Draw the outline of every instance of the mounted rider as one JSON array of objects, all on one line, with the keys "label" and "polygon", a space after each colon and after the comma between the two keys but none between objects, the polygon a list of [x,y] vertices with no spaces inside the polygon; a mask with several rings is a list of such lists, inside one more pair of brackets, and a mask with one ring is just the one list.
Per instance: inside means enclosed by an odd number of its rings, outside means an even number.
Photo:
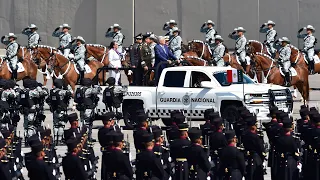
[{"label": "mounted rider", "polygon": [[[71,34],[69,34],[69,30],[72,28],[67,24],[64,24],[56,28],[52,34],[53,37],[59,37],[59,46],[58,48],[65,57],[68,58],[68,54],[69,56],[71,46],[72,38]],[[59,30],[62,28],[62,31]]]},{"label": "mounted rider", "polygon": [[[112,37],[114,42],[116,42],[118,45],[118,49],[117,49],[119,53],[123,53],[123,49],[122,44],[123,46],[123,41],[125,38],[125,37],[120,31],[122,28],[118,25],[120,24],[115,24],[109,28],[108,29],[105,35],[107,38]],[[113,31],[110,30],[114,29],[113,30]]]},{"label": "mounted rider", "polygon": [[12,72],[12,79],[15,80],[17,79],[18,61],[18,57],[17,57],[19,46],[17,42],[16,43],[17,36],[13,33],[9,33],[9,35],[8,36],[4,36],[1,38],[1,42],[5,45],[6,45],[6,55],[5,59],[8,60],[10,68],[11,68]]},{"label": "mounted rider", "polygon": [[216,66],[221,67],[223,67],[225,63],[224,62],[223,57],[225,54],[226,49],[222,42],[224,41],[222,37],[220,35],[216,35],[215,38],[215,46],[213,48],[213,59],[216,64]]},{"label": "mounted rider", "polygon": [[245,69],[248,64],[247,60],[246,59],[246,52],[245,48],[247,43],[247,40],[244,34],[247,31],[242,27],[237,27],[239,28],[235,28],[233,32],[228,35],[229,38],[236,40],[235,47],[235,53],[237,57],[238,57],[243,68]]},{"label": "mounted rider", "polygon": [[170,37],[168,45],[171,50],[177,59],[180,59],[182,52],[181,47],[182,39],[180,35],[179,36],[180,32],[180,29],[177,27],[173,27],[172,30],[172,35]]},{"label": "mounted rider", "polygon": [[279,65],[283,68],[285,75],[285,83],[284,85],[288,87],[290,86],[290,74],[289,69],[291,65],[290,59],[291,53],[290,41],[287,37],[283,37],[279,39],[280,44],[281,42],[281,47],[278,52],[279,52],[279,57],[278,61]]},{"label": "mounted rider", "polygon": [[39,43],[41,41],[40,38],[39,34],[37,32],[38,28],[35,24],[31,24],[31,25],[27,27],[24,30],[23,28],[22,34],[27,35],[28,37],[28,48],[36,47]]},{"label": "mounted rider", "polygon": [[261,25],[260,29],[260,33],[266,33],[266,40],[264,42],[268,49],[271,54],[272,58],[274,58],[276,50],[274,47],[274,43],[276,39],[277,34],[276,30],[274,30],[275,23],[273,21],[269,20],[268,21],[268,22]]},{"label": "mounted rider", "polygon": [[166,22],[163,27],[163,30],[168,32],[164,35],[167,36],[171,36],[172,34],[172,29],[177,26],[177,24],[175,20],[171,20],[167,22]]},{"label": "mounted rider", "polygon": [[214,47],[215,37],[216,34],[217,36],[217,33],[215,29],[214,30],[215,23],[211,20],[209,20],[203,24],[200,29],[201,34],[202,33],[205,33],[205,42],[209,45],[211,49]]},{"label": "mounted rider", "polygon": [[[298,38],[303,38],[304,40],[304,44],[303,51],[306,55],[307,61],[308,59],[309,67],[310,74],[314,74],[314,48],[317,42],[317,40],[313,35],[314,31],[315,33],[315,28],[311,25],[309,25],[306,27],[301,28],[298,32]],[[306,34],[301,34],[301,33],[305,28],[306,30]]]},{"label": "mounted rider", "polygon": [[[79,69],[80,79],[80,83],[84,76],[85,72],[85,68],[86,62],[85,64],[86,52],[85,41],[83,37],[79,36],[77,36],[73,41],[73,42],[76,41],[76,47],[74,49],[74,61],[77,65],[78,71]],[[70,56],[69,58],[71,59]]]}]

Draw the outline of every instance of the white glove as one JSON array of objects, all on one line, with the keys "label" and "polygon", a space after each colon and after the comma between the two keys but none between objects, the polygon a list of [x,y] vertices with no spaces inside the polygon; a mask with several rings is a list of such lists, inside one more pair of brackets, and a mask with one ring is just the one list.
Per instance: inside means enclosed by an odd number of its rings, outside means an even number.
[{"label": "white glove", "polygon": [[298,163],[297,168],[298,168],[300,173],[302,172],[302,164],[300,163]]}]

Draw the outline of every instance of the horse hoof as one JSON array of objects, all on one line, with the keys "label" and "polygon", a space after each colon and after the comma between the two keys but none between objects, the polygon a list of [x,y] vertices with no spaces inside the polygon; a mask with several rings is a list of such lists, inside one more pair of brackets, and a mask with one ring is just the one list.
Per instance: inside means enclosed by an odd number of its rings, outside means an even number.
[{"label": "horse hoof", "polygon": [[304,100],[301,96],[300,101],[301,102],[305,101]]}]

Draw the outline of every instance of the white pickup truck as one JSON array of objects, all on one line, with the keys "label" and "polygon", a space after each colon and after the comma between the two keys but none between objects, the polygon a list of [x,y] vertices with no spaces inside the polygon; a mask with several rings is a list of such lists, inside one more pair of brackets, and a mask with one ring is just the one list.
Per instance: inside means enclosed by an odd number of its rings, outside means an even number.
[{"label": "white pickup truck", "polygon": [[[147,112],[149,117],[153,119],[157,119],[161,118],[165,125],[170,125],[170,112],[174,110],[183,110],[187,118],[194,119],[203,119],[203,114],[206,109],[213,108],[220,113],[223,118],[228,119],[238,117],[237,107],[246,106],[250,111],[255,113],[258,119],[265,120],[270,119],[266,116],[269,112],[269,105],[277,106],[278,108],[287,112],[291,112],[293,105],[292,96],[290,90],[282,86],[267,84],[257,84],[247,76],[243,75],[243,83],[227,83],[227,70],[234,69],[230,67],[215,67],[193,66],[166,67],[162,72],[158,82],[158,86],[154,87],[138,86],[129,86],[122,105],[122,111],[126,125],[130,126],[135,123],[130,118],[130,114],[135,112],[138,109],[143,109]],[[102,97],[100,97],[100,101],[97,107],[98,114],[106,112],[105,106],[101,101]]]}]

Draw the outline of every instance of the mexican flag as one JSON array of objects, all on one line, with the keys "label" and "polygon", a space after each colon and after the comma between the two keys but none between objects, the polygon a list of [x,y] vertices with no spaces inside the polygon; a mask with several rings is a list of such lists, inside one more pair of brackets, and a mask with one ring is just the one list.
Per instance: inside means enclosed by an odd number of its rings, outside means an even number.
[{"label": "mexican flag", "polygon": [[227,81],[228,83],[239,82],[243,82],[243,72],[240,70],[232,69],[234,70],[227,70]]}]

